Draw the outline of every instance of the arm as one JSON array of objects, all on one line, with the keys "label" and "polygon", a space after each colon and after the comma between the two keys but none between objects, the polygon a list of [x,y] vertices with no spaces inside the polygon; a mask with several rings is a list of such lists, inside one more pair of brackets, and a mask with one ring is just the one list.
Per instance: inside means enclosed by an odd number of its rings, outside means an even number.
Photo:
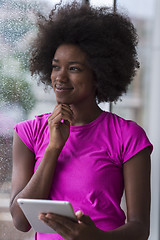
[{"label": "arm", "polygon": [[13,221],[16,228],[22,231],[27,231],[31,228],[29,224],[22,212],[17,203],[17,198],[46,198],[48,197],[51,186],[52,179],[53,177],[56,164],[56,161],[58,157],[58,152],[50,151],[46,149],[43,159],[36,172],[34,174],[34,162],[35,164],[34,154],[27,148],[15,132],[14,138],[13,149],[13,160],[12,183],[11,200],[10,207],[10,211],[13,218]]},{"label": "arm", "polygon": [[147,240],[149,235],[150,223],[150,165],[150,153],[149,148],[146,148],[140,152],[133,157],[124,164],[123,168],[124,178],[125,190],[127,209],[127,223],[116,230],[110,231],[106,234],[110,237],[105,239],[133,240]]},{"label": "arm", "polygon": [[[13,144],[13,160],[12,183],[11,200],[10,207],[10,211],[12,215],[14,224],[16,228],[22,231],[27,231],[31,228],[27,220],[23,214],[17,203],[17,198],[29,198],[44,199],[48,198],[52,184],[52,180],[53,178],[57,160],[60,153],[65,143],[68,138],[70,129],[69,121],[71,121],[71,110],[69,110],[69,107],[62,107],[58,105],[48,119],[50,140],[48,145],[46,149],[42,160],[40,164],[35,173],[34,172],[34,163],[35,165],[34,153],[29,150],[15,132]],[[65,120],[63,124],[61,123],[62,115]]]},{"label": "arm", "polygon": [[60,234],[66,239],[73,238],[77,240],[87,240],[91,239],[96,240],[134,240],[147,240],[149,235],[150,215],[150,153],[148,147],[137,154],[125,163],[123,167],[125,190],[126,195],[127,211],[127,223],[124,225],[114,230],[110,231],[103,231],[97,228],[96,227],[91,219],[87,215],[78,214],[77,217],[80,221],[78,223],[74,223],[67,219],[63,217],[51,214],[45,215],[41,214],[39,218],[48,224],[48,225],[52,227]]}]

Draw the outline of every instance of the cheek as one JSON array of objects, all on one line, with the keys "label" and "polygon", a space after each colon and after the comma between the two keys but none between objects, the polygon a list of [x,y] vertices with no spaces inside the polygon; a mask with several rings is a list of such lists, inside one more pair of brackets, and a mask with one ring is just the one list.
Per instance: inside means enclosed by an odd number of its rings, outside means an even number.
[{"label": "cheek", "polygon": [[53,80],[54,76],[52,71],[51,73],[51,77],[50,75],[51,80]]},{"label": "cheek", "polygon": [[94,79],[90,77],[89,79],[89,76],[86,82],[86,88],[91,91],[95,90],[95,83]]},{"label": "cheek", "polygon": [[52,88],[54,85],[54,79],[56,78],[54,73],[54,76],[52,72],[50,77]]},{"label": "cheek", "polygon": [[81,83],[77,84],[77,88],[79,92],[79,93],[83,94],[87,94],[87,95],[95,92],[95,87],[93,83],[93,81],[89,81],[85,82],[79,82]]}]

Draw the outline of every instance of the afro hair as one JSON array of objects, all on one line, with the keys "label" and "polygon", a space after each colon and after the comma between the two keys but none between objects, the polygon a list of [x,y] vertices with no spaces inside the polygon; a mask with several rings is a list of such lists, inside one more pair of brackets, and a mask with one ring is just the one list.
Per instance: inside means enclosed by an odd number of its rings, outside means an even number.
[{"label": "afro hair", "polygon": [[73,3],[62,6],[52,10],[48,18],[45,17],[41,14],[39,14],[38,21],[38,33],[32,45],[31,50],[30,68],[32,75],[37,74],[39,75],[39,80],[46,85],[51,85],[51,81],[50,79],[52,68],[52,60],[57,48],[62,44],[66,43],[78,45],[87,55],[89,65],[94,73],[96,80],[96,98],[98,103],[103,102],[116,102],[120,96],[127,91],[128,86],[135,76],[136,70],[139,66],[136,48],[138,42],[137,39],[137,34],[135,29],[129,18],[125,14],[116,12],[115,14],[112,9],[105,7],[97,8],[87,5],[83,5],[73,2]]}]

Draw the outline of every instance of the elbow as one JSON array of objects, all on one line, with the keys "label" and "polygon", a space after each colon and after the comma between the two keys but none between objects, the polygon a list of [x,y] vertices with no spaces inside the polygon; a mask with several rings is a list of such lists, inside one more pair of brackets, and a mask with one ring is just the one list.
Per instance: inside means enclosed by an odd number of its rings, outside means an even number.
[{"label": "elbow", "polygon": [[142,222],[138,221],[140,222],[136,222],[137,227],[135,228],[137,235],[137,239],[142,240],[148,240],[150,233],[150,225],[151,224]]},{"label": "elbow", "polygon": [[147,228],[146,231],[146,236],[145,240],[147,240],[149,238],[150,234],[150,228]]},{"label": "elbow", "polygon": [[14,218],[13,219],[13,223],[16,229],[23,232],[27,232],[31,229],[30,225],[26,224],[21,221]]},{"label": "elbow", "polygon": [[148,240],[150,233],[149,231],[145,231],[141,239],[142,240]]},{"label": "elbow", "polygon": [[148,224],[142,224],[142,230],[143,228],[142,233],[142,237],[143,235],[142,240],[148,240],[150,233],[150,224],[146,223]]},{"label": "elbow", "polygon": [[10,211],[13,221],[13,223],[16,229],[23,232],[28,232],[31,228],[31,227],[28,221],[23,214],[19,209],[13,211],[12,207],[11,209],[10,207]]}]

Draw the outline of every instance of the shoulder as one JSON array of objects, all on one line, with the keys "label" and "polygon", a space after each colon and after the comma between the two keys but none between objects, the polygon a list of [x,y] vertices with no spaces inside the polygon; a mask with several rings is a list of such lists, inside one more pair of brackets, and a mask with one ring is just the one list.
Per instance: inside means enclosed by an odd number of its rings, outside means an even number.
[{"label": "shoulder", "polygon": [[48,122],[47,119],[50,114],[50,113],[39,115],[34,117],[36,118],[29,120],[27,120],[20,122],[14,126],[14,128],[17,134],[20,138],[31,151],[34,151],[34,147],[36,142],[37,142],[37,139],[39,139],[43,136],[41,135],[46,135],[47,131]]},{"label": "shoulder", "polygon": [[44,114],[35,116],[35,118],[30,120],[26,120],[18,123],[14,126],[14,129],[19,130],[23,129],[24,127],[27,130],[28,129],[32,130],[31,131],[40,126],[46,123],[47,121],[47,119],[50,114],[51,113],[46,113]]},{"label": "shoulder", "polygon": [[[139,131],[143,131],[144,132],[143,128],[134,121],[132,120],[128,120],[123,118],[119,116],[114,113],[107,112],[103,112],[105,113],[104,115],[107,122],[110,126],[111,127],[112,127],[120,131],[122,131],[126,130],[131,132],[135,130],[135,129]],[[138,131],[134,132],[137,133],[137,132]]]},{"label": "shoulder", "polygon": [[145,130],[139,125],[134,121],[132,120],[127,120],[113,113],[107,113],[106,118],[107,116],[108,122],[108,123],[114,130],[115,128],[118,133],[119,131],[119,135],[121,135],[122,140],[124,143],[127,139],[132,138],[143,138],[147,139],[147,136]]},{"label": "shoulder", "polygon": [[104,115],[103,121],[104,125],[105,125],[111,130],[119,135],[119,136],[124,134],[125,133],[130,133],[137,134],[141,132],[144,132],[143,128],[134,121],[132,120],[128,120],[123,118],[119,116],[114,113],[108,112],[104,112],[103,117]]},{"label": "shoulder", "polygon": [[144,129],[134,121],[130,120],[127,120],[113,113],[106,113],[105,116],[105,120],[106,118],[105,124],[107,125],[107,129],[109,133],[110,141],[111,139],[115,146],[116,142],[118,147],[119,146],[122,161],[124,162],[143,149],[147,147],[150,147],[150,152],[152,152],[153,147],[148,138]]}]

